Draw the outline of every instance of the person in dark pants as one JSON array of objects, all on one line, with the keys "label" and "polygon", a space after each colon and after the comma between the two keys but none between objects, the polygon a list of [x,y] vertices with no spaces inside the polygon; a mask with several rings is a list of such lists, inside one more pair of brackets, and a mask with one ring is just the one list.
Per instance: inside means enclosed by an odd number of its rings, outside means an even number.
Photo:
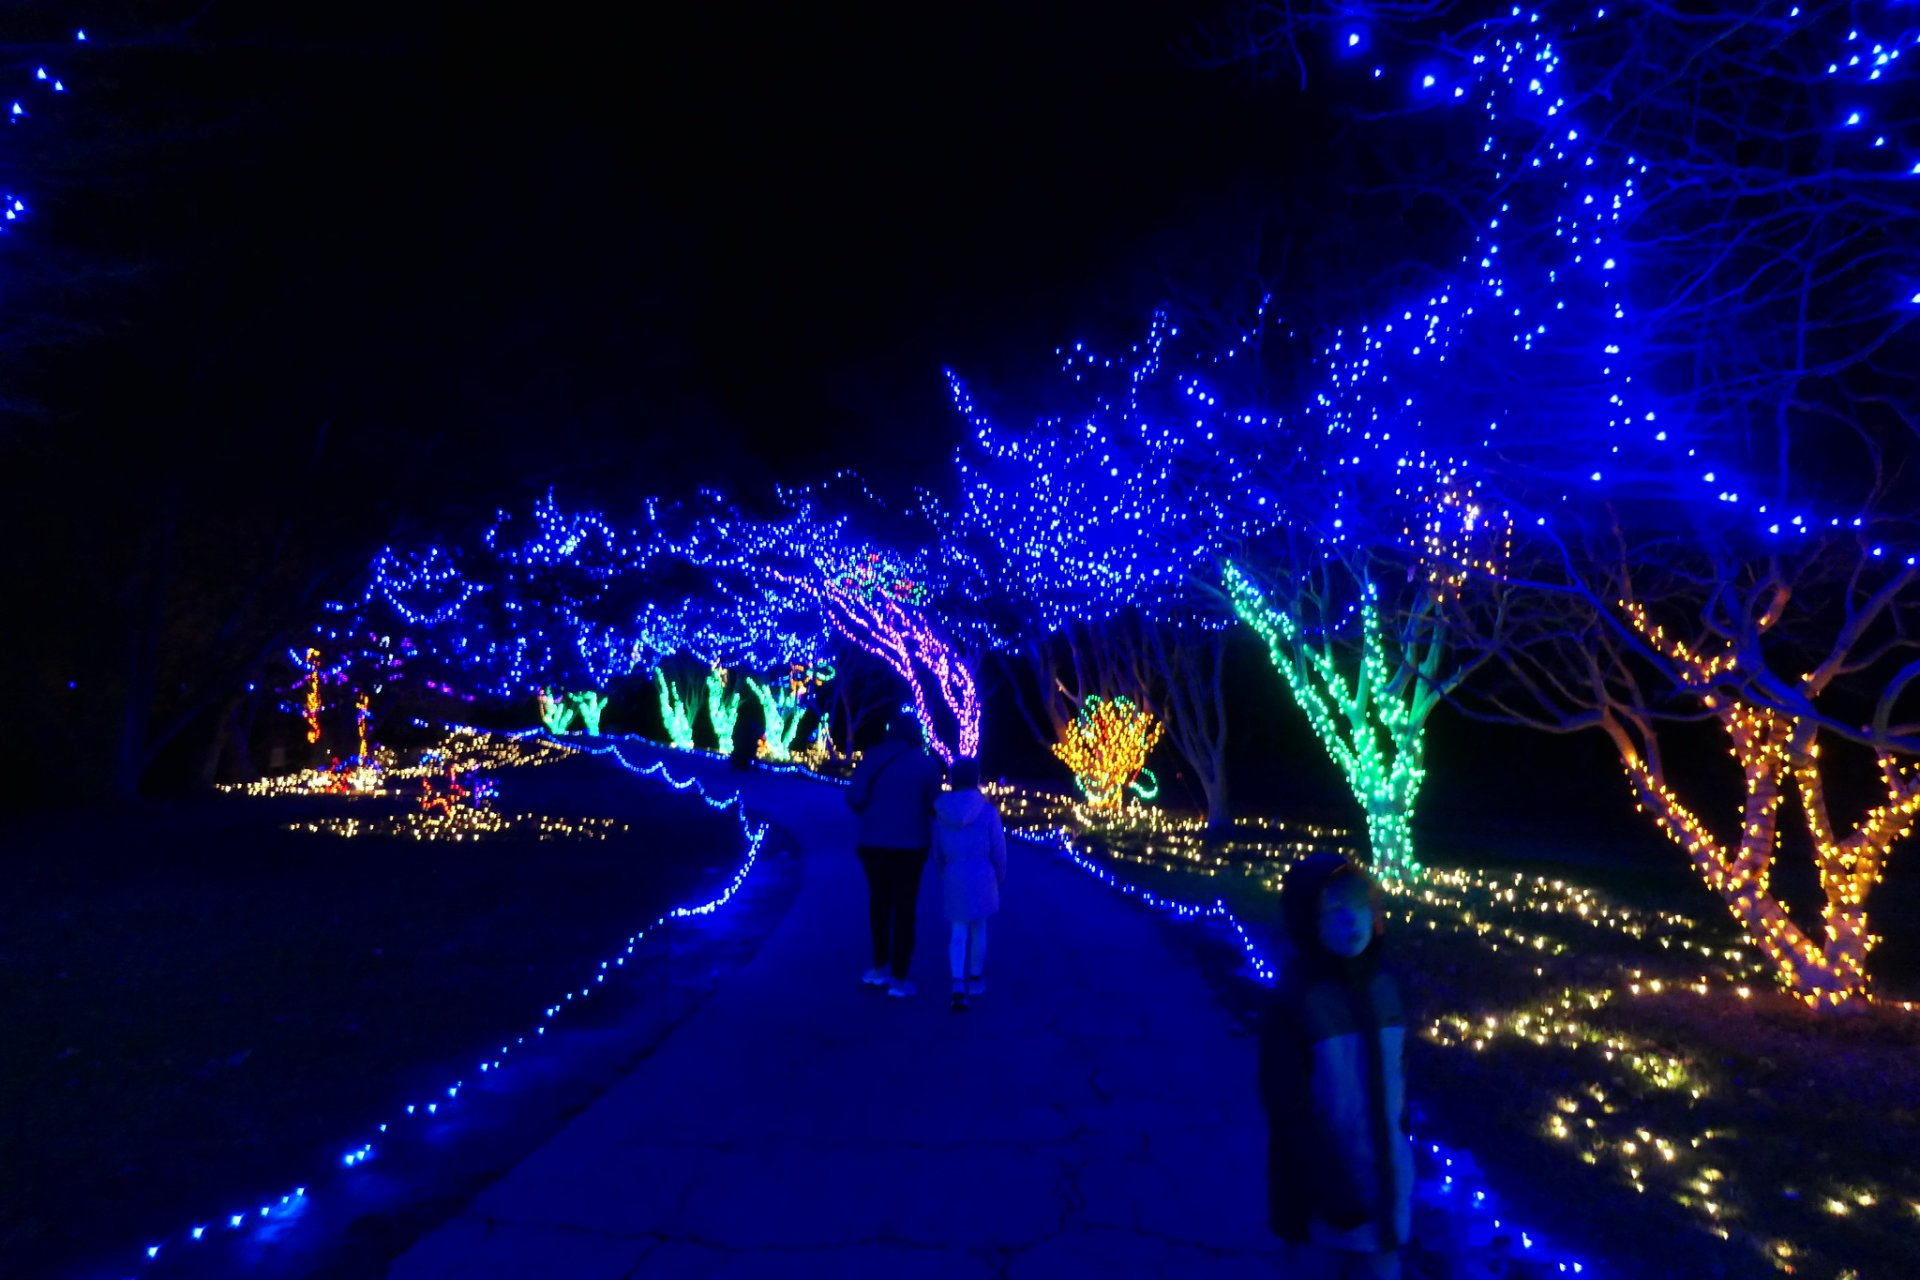
[{"label": "person in dark pants", "polygon": [[908,975],[915,942],[915,917],[920,883],[931,843],[934,800],[941,794],[944,771],[940,762],[925,750],[919,725],[909,713],[902,712],[889,724],[886,740],[864,756],[852,775],[847,801],[859,818],[858,854],[867,878],[873,965],[861,980],[871,986],[887,986],[889,996],[903,998],[915,992]]}]

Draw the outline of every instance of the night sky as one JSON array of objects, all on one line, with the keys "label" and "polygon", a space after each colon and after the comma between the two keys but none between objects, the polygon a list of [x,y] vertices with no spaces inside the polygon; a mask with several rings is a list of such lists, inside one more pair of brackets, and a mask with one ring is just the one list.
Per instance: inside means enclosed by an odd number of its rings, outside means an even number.
[{"label": "night sky", "polygon": [[161,50],[146,67],[166,74],[150,91],[207,132],[145,197],[138,350],[123,353],[182,414],[224,413],[273,421],[272,430],[432,440],[434,459],[463,442],[523,461],[512,481],[577,483],[613,496],[686,483],[792,481],[853,464],[884,479],[935,480],[958,435],[940,370],[1018,381],[1044,372],[1054,345],[1085,335],[1117,342],[1143,329],[1180,232],[1235,192],[1287,180],[1298,96],[1238,73],[1196,68],[1179,53],[1203,12],[1190,4],[986,4],[923,12],[873,6],[865,13],[695,6],[610,25],[600,5],[390,16],[365,3],[280,14],[277,6],[221,6],[189,36],[192,51]]},{"label": "night sky", "polygon": [[[949,364],[1009,402],[1052,371],[1052,348],[1083,336],[1111,345],[1133,340],[1170,289],[1211,289],[1243,306],[1253,292],[1245,245],[1320,196],[1333,117],[1288,75],[1199,66],[1185,54],[1207,11],[1175,0],[822,11],[691,6],[625,25],[584,4],[457,11],[351,2],[324,6],[129,6],[92,19],[98,48],[57,115],[22,131],[37,221],[11,246],[16,263],[78,262],[81,283],[35,303],[86,328],[86,339],[16,360],[34,412],[11,426],[10,513],[47,554],[19,564],[20,590],[64,599],[35,632],[15,634],[27,692],[8,711],[63,732],[68,765],[81,770],[110,738],[128,622],[142,608],[158,546],[171,561],[154,723],[234,686],[247,637],[295,630],[388,539],[462,535],[547,489],[606,509],[703,484],[735,492],[857,468],[884,485],[940,483],[961,430],[940,373]],[[1262,670],[1234,747],[1256,779],[1242,799],[1336,805],[1340,785]],[[1328,258],[1340,227],[1296,228],[1295,260]],[[257,573],[260,582],[234,644],[214,645]],[[71,22],[70,10],[46,4],[49,34]],[[43,770],[53,751],[21,752]]]}]

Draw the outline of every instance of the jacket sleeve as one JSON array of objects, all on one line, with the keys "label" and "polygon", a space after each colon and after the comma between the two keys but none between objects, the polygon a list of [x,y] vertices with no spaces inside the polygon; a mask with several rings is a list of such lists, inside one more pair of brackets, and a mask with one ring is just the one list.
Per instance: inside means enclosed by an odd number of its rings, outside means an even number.
[{"label": "jacket sleeve", "polygon": [[870,802],[873,781],[877,768],[874,753],[870,752],[854,769],[846,796],[847,805],[856,814],[862,813]]}]

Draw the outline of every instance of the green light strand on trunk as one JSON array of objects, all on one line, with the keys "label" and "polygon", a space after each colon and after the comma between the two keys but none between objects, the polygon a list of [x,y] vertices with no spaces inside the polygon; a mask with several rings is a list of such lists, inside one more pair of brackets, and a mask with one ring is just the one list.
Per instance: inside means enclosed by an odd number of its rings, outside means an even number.
[{"label": "green light strand on trunk", "polygon": [[550,733],[558,736],[568,732],[576,716],[576,710],[563,699],[555,699],[548,690],[542,690],[539,696],[539,706],[542,723]]},{"label": "green light strand on trunk", "polygon": [[607,696],[597,691],[585,691],[568,694],[566,698],[567,704],[577,710],[587,735],[596,737],[600,735],[600,726],[602,714],[609,701]]},{"label": "green light strand on trunk", "polygon": [[788,761],[791,757],[793,740],[797,737],[804,712],[790,694],[783,696],[750,675],[745,681],[748,689],[761,704],[764,714],[764,736],[769,758],[778,761]]},{"label": "green light strand on trunk", "polygon": [[730,749],[739,708],[741,695],[737,692],[730,692],[724,669],[711,670],[706,679],[708,718],[716,736],[716,745],[722,752]]},{"label": "green light strand on trunk", "polygon": [[1266,641],[1272,659],[1325,749],[1341,770],[1366,816],[1373,870],[1385,880],[1408,881],[1420,873],[1411,835],[1413,809],[1424,774],[1424,728],[1427,704],[1414,705],[1419,692],[1418,680],[1398,679],[1400,664],[1391,661],[1375,595],[1369,583],[1360,610],[1362,642],[1358,669],[1349,680],[1330,644],[1309,643],[1292,617],[1274,608],[1237,567],[1229,562],[1222,576],[1236,615]]},{"label": "green light strand on trunk", "polygon": [[663,669],[656,669],[655,676],[662,722],[672,747],[688,751],[695,746],[694,725],[698,708],[688,705],[677,684],[668,680]]}]

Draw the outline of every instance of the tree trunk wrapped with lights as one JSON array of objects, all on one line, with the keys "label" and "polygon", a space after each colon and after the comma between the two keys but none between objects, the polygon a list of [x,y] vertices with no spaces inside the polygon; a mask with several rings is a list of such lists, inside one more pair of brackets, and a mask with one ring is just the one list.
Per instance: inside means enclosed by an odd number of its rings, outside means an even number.
[{"label": "tree trunk wrapped with lights", "polygon": [[801,695],[811,682],[811,674],[804,680],[796,675],[764,682],[750,676],[745,679],[746,688],[760,704],[764,719],[764,740],[768,757],[777,761],[787,761],[793,757],[793,745],[797,738],[806,712],[800,701]]},{"label": "tree trunk wrapped with lights", "polygon": [[1403,648],[1398,658],[1391,657],[1375,590],[1367,583],[1359,609],[1359,662],[1346,664],[1330,637],[1312,640],[1286,611],[1275,608],[1236,565],[1225,567],[1225,585],[1238,615],[1267,643],[1274,662],[1316,734],[1347,781],[1366,818],[1373,870],[1386,879],[1404,882],[1421,871],[1412,842],[1411,817],[1424,775],[1424,728],[1440,696],[1435,677],[1444,647],[1439,639]]},{"label": "tree trunk wrapped with lights", "polygon": [[678,749],[689,750],[695,746],[694,726],[698,708],[676,681],[668,679],[664,666],[655,670],[654,677],[662,723],[671,745]]},{"label": "tree trunk wrapped with lights", "polygon": [[729,674],[724,667],[714,666],[709,670],[705,681],[707,710],[710,724],[716,736],[716,747],[724,751],[729,748],[738,718],[741,695],[738,690],[729,688]]},{"label": "tree trunk wrapped with lights", "polygon": [[[1737,837],[1724,841],[1679,798],[1666,780],[1658,754],[1640,749],[1653,732],[1647,719],[1609,714],[1604,724],[1620,753],[1640,807],[1687,853],[1704,882],[1725,901],[1735,921],[1772,961],[1784,986],[1811,1004],[1838,1004],[1869,991],[1868,958],[1876,939],[1868,932],[1866,902],[1894,842],[1911,834],[1914,813],[1920,812],[1920,764],[1906,765],[1884,751],[1877,756],[1882,798],[1844,838],[1836,832],[1830,814],[1817,723],[1724,693],[1702,692],[1701,701],[1726,731],[1743,776],[1744,800]],[[1817,936],[1795,923],[1770,883],[1780,836],[1780,809],[1795,798],[1812,841],[1823,901],[1821,931]],[[1688,686],[1705,689],[1717,678],[1734,675],[1740,664],[1730,644],[1711,659],[1653,624],[1645,608],[1624,601],[1621,607],[1634,631],[1655,651],[1676,665]],[[1805,696],[1816,696],[1824,683],[1819,668],[1802,682]],[[1770,607],[1755,627],[1761,635],[1779,619],[1778,607]]]},{"label": "tree trunk wrapped with lights", "polygon": [[[767,621],[729,639],[725,648],[745,656],[743,665],[760,671],[795,665],[817,668],[824,657],[824,632],[829,629],[884,664],[905,683],[928,742],[946,760],[979,752],[981,703],[975,670],[977,656],[962,635],[967,603],[927,555],[932,539],[914,531],[898,545],[922,548],[908,552],[852,528],[855,515],[876,527],[902,529],[916,518],[886,506],[861,484],[856,492],[781,490],[782,509],[770,519],[748,515],[712,494],[700,495],[706,508],[678,552],[713,578],[707,594],[736,600],[759,599]],[[797,635],[803,622],[810,634]]]},{"label": "tree trunk wrapped with lights", "polygon": [[579,714],[585,733],[589,736],[599,737],[602,716],[610,698],[597,690],[573,691],[567,695],[567,703]]},{"label": "tree trunk wrapped with lights", "polygon": [[575,709],[564,697],[556,698],[552,690],[544,688],[539,691],[537,700],[541,723],[550,734],[561,735],[569,731],[577,714]]},{"label": "tree trunk wrapped with lights", "polygon": [[[883,661],[908,684],[914,710],[930,746],[948,763],[959,757],[977,757],[980,742],[981,704],[972,660],[931,619],[885,591],[870,591],[837,578],[818,588],[830,622],[843,636]],[[938,698],[952,727],[950,737],[936,713],[928,686]]]}]

